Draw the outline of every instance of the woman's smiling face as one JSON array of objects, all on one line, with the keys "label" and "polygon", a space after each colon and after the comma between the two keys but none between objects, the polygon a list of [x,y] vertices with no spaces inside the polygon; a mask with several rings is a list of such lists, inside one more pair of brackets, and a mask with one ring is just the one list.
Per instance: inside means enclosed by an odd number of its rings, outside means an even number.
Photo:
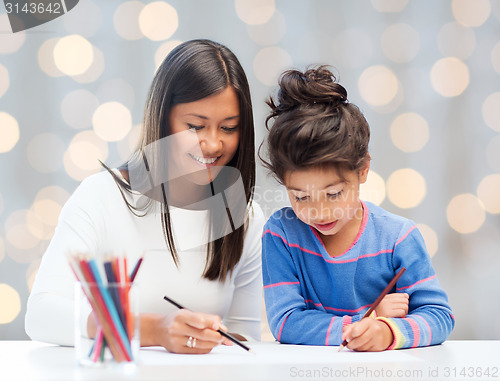
[{"label": "woman's smiling face", "polygon": [[238,97],[234,89],[229,86],[220,92],[197,101],[178,104],[172,107],[170,114],[170,119],[171,136],[174,140],[178,139],[178,143],[172,147],[176,152],[168,156],[173,165],[169,165],[171,175],[175,173],[174,177],[185,176],[195,183],[201,185],[208,184],[219,174],[220,170],[232,160],[239,146],[240,130],[239,124],[240,120],[240,113]]}]

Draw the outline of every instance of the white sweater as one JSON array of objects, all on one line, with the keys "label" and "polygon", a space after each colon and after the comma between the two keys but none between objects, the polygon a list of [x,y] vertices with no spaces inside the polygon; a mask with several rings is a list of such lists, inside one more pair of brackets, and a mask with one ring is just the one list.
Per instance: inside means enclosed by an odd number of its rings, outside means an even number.
[{"label": "white sweater", "polygon": [[[174,238],[179,257],[179,268],[175,265],[166,245],[162,229],[159,203],[155,203],[155,210],[142,217],[136,217],[128,209],[115,182],[109,173],[104,171],[84,180],[67,202],[61,212],[55,233],[44,255],[29,298],[25,320],[25,329],[31,339],[63,345],[73,345],[74,327],[74,287],[76,279],[68,264],[66,254],[70,252],[82,252],[94,254],[98,260],[111,253],[118,255],[126,254],[130,269],[144,253],[143,262],[135,280],[140,287],[140,313],[166,313],[175,310],[173,306],[163,300],[165,294],[190,310],[220,315],[229,331],[241,334],[250,339],[260,340],[260,320],[262,304],[261,239],[264,217],[262,210],[255,202],[250,210],[249,223],[245,239],[242,257],[225,282],[210,281],[202,277],[206,261],[206,247],[202,237],[207,225],[207,212],[175,208],[170,209]],[[138,201],[138,196],[127,196],[129,200]]]}]

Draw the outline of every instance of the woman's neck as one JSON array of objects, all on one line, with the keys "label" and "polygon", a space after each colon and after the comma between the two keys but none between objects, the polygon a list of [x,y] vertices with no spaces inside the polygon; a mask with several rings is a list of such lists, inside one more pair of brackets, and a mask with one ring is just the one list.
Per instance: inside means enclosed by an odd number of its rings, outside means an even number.
[{"label": "woman's neck", "polygon": [[[196,210],[198,209],[202,210],[207,208],[207,203],[212,195],[211,187],[210,184],[204,185],[198,185],[183,177],[179,177],[157,186],[150,190],[143,192],[146,196],[158,202],[165,203],[165,198],[166,198],[168,205],[180,208],[192,209]],[[125,180],[129,183],[129,175],[128,170],[120,169],[120,173]]]}]

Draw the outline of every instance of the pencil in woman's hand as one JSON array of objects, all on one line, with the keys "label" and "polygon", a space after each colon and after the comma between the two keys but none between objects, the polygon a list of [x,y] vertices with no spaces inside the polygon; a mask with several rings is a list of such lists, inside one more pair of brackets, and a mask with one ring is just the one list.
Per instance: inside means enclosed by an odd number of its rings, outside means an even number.
[{"label": "pencil in woman's hand", "polygon": [[[253,350],[231,335],[230,334],[225,332],[218,328],[217,332],[218,332],[224,337],[228,339],[242,348],[251,353],[256,353]],[[179,309],[186,309],[183,306],[171,299],[164,295],[164,299]]]},{"label": "pencil in woman's hand", "polygon": [[179,309],[184,309],[186,308],[182,306],[173,300],[169,298],[166,296],[164,296],[164,299]]},{"label": "pencil in woman's hand", "polygon": [[[364,315],[363,318],[367,317],[372,313],[389,291],[391,291],[394,286],[401,276],[402,276],[406,269],[402,267],[381,293]],[[340,351],[348,344],[347,340],[344,340],[340,346],[338,351]]]}]

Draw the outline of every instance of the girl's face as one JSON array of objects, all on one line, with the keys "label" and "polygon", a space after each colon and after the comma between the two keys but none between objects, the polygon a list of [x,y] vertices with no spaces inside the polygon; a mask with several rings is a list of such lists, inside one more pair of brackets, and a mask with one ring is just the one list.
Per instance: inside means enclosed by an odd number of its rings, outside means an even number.
[{"label": "girl's face", "polygon": [[192,181],[200,185],[206,185],[219,174],[221,168],[228,164],[236,153],[239,144],[240,130],[240,113],[238,97],[233,87],[228,87],[222,91],[218,93],[194,102],[178,104],[172,107],[170,114],[171,137],[178,143],[172,146],[173,153],[168,156],[172,163],[170,174],[174,172],[179,176],[186,176]]},{"label": "girl's face", "polygon": [[345,227],[359,215],[358,210],[362,207],[359,198],[359,185],[365,182],[368,174],[369,162],[360,172],[354,171],[344,171],[344,180],[340,177],[335,169],[331,167],[313,167],[306,169],[287,172],[284,180],[293,210],[300,220],[313,227],[322,235],[329,236],[341,233]]}]

